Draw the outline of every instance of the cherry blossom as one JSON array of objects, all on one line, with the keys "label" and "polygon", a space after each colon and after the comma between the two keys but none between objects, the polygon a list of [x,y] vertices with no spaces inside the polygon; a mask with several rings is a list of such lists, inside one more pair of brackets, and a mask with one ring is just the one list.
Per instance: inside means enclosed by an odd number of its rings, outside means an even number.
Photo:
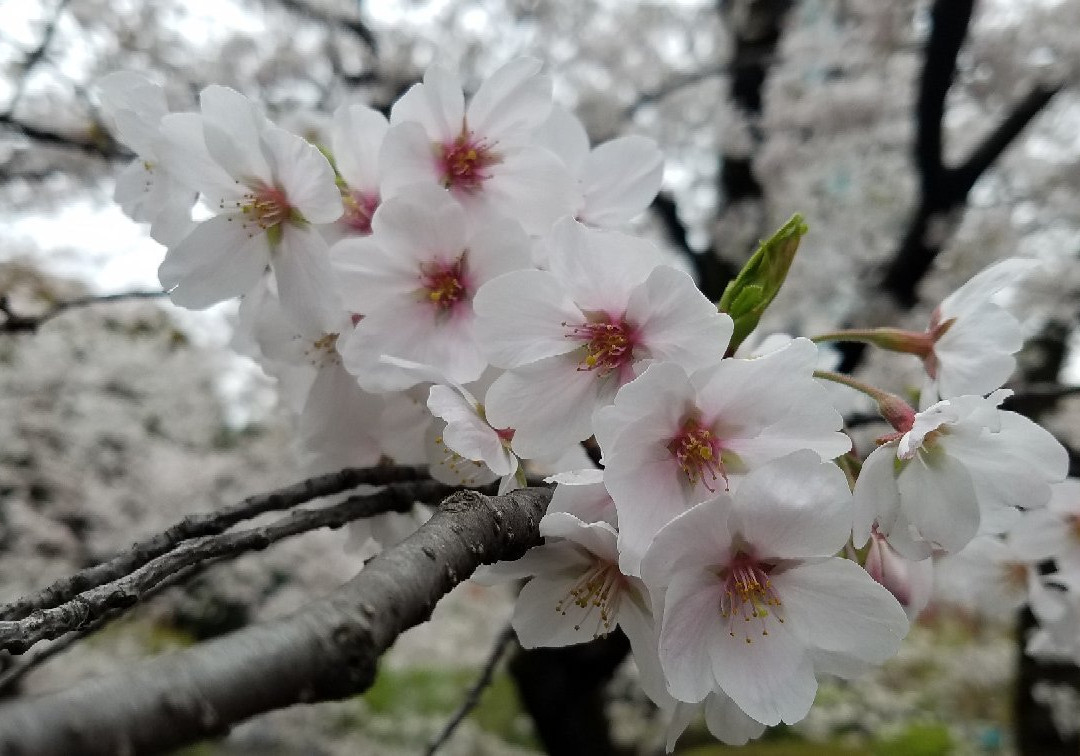
[{"label": "cherry blossom", "polygon": [[993,295],[1010,285],[1038,266],[1037,260],[1010,258],[985,269],[943,300],[933,313],[927,332],[932,340],[932,348],[923,360],[929,377],[924,386],[921,399],[924,407],[941,398],[950,398],[970,394],[984,395],[1001,387],[1015,369],[1015,354],[1023,344],[1023,333],[1020,324],[1012,314],[991,300]]},{"label": "cherry blossom", "polygon": [[1009,533],[1009,540],[1012,546],[1032,560],[1054,559],[1060,572],[1080,577],[1080,479],[1070,478],[1051,487],[1051,495],[1046,509],[1040,509],[1025,513]]},{"label": "cherry blossom", "polygon": [[340,315],[332,300],[333,280],[325,242],[311,224],[331,223],[342,215],[342,203],[331,166],[318,149],[301,138],[271,124],[248,99],[229,88],[213,85],[201,92],[201,117],[177,113],[163,118],[163,132],[171,144],[163,160],[168,171],[203,195],[204,204],[216,215],[203,222],[169,250],[158,272],[162,284],[177,305],[198,309],[247,292],[257,284],[268,265],[273,269],[282,305],[291,317],[314,326],[326,325]]},{"label": "cherry blossom", "polygon": [[624,566],[632,573],[653,536],[670,520],[692,506],[737,485],[738,478],[758,466],[801,449],[811,449],[825,459],[839,456],[850,449],[850,439],[839,431],[843,421],[826,399],[824,391],[812,376],[818,353],[813,343],[798,338],[783,348],[753,360],[729,359],[689,375],[674,363],[657,363],[619,391],[613,404],[597,411],[596,434],[605,460],[605,483],[617,506]]},{"label": "cherry blossom", "polygon": [[508,219],[497,220],[470,232],[462,208],[450,195],[434,187],[418,186],[410,193],[385,201],[374,214],[372,236],[342,240],[332,250],[338,289],[346,309],[363,315],[341,348],[345,366],[368,391],[401,390],[422,381],[412,372],[379,357],[385,355],[437,367],[451,380],[463,384],[478,379],[488,365],[475,332],[473,300],[481,286],[494,277],[529,265],[528,240],[518,224]]},{"label": "cherry blossom", "polygon": [[912,560],[900,555],[876,529],[872,531],[865,559],[864,567],[869,575],[892,594],[902,606],[910,619],[914,620],[928,604],[933,593],[934,569],[934,562],[928,559]]},{"label": "cherry blossom", "polygon": [[150,237],[165,245],[177,242],[191,230],[191,211],[196,192],[177,182],[160,163],[161,120],[169,113],[164,90],[138,73],[122,71],[110,74],[97,82],[103,115],[121,143],[136,153],[137,157],[117,178],[114,199],[133,220],[150,223]]},{"label": "cherry blossom", "polygon": [[660,188],[663,171],[663,157],[654,140],[637,135],[621,137],[607,141],[590,150],[588,135],[579,119],[566,109],[556,105],[548,118],[536,131],[535,139],[560,157],[576,182],[580,192],[580,203],[573,213],[576,219],[590,226],[613,228],[625,225],[645,210],[655,198]]},{"label": "cherry blossom", "polygon": [[524,270],[503,276],[484,286],[476,296],[477,329],[482,346],[492,364],[509,370],[491,386],[486,405],[493,424],[516,428],[516,447],[526,458],[550,455],[593,434],[592,412],[612,401],[617,391],[651,362],[663,359],[691,371],[721,361],[732,331],[732,321],[699,292],[688,274],[656,263],[657,256],[648,243],[619,233],[589,229],[569,218],[557,223],[547,244],[549,270]]},{"label": "cherry blossom", "polygon": [[765,725],[799,721],[811,707],[817,687],[815,672],[851,676],[894,655],[909,626],[906,615],[895,599],[853,562],[833,556],[843,547],[850,529],[851,499],[844,473],[805,450],[751,471],[733,494],[724,492],[676,517],[657,535],[640,567],[656,608],[662,607],[659,656],[672,696],[690,703],[704,700],[711,692],[722,691],[753,719]]},{"label": "cherry blossom", "polygon": [[941,401],[916,415],[911,429],[874,450],[865,461],[855,488],[854,542],[858,546],[867,541],[873,523],[900,553],[915,559],[926,558],[934,547],[956,553],[979,532],[1000,533],[1011,527],[1019,516],[1018,506],[1029,508],[1045,505],[1050,496],[1049,484],[1065,479],[1068,462],[1064,448],[1049,433],[1025,417],[997,408],[1011,392],[999,389],[988,397],[966,396]]},{"label": "cherry blossom", "polygon": [[577,203],[572,182],[560,160],[552,153],[532,143],[531,131],[547,117],[551,108],[551,80],[540,73],[540,61],[519,57],[499,69],[481,85],[466,107],[462,87],[456,75],[437,64],[427,68],[423,83],[414,85],[392,106],[389,129],[380,157],[383,173],[381,189],[385,198],[407,192],[410,186],[424,181],[445,188],[464,206],[470,218],[478,221],[493,214],[513,217],[531,233],[544,234],[559,216],[573,212]]},{"label": "cherry blossom", "polygon": [[658,664],[650,664],[648,660],[656,657],[656,633],[646,588],[641,579],[620,572],[616,529],[605,521],[587,523],[566,512],[550,512],[541,520],[540,529],[546,544],[531,549],[520,560],[495,564],[481,575],[484,581],[531,578],[518,595],[512,622],[522,647],[561,646],[584,642],[609,634],[619,626],[626,634],[639,665],[643,687],[649,695],[663,700],[668,698]]},{"label": "cherry blossom", "polygon": [[342,106],[335,111],[330,135],[335,167],[339,175],[344,212],[335,225],[339,237],[370,234],[372,217],[381,200],[380,190],[379,153],[389,125],[385,116],[362,103],[351,103]]}]

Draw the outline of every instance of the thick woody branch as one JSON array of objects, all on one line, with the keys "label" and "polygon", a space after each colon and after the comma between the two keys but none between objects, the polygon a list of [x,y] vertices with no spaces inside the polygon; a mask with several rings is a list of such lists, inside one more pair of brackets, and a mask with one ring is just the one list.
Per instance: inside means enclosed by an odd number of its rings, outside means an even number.
[{"label": "thick woody branch", "polygon": [[346,491],[361,485],[381,485],[426,479],[427,475],[425,468],[386,466],[366,469],[348,469],[308,479],[273,492],[253,496],[218,512],[188,516],[163,532],[136,543],[113,559],[57,581],[37,593],[0,607],[0,620],[15,620],[23,618],[35,611],[54,607],[72,599],[79,594],[130,574],[155,559],[173,550],[179,544],[190,539],[221,534],[238,523],[268,512],[285,510],[316,498]]},{"label": "thick woody branch", "polygon": [[204,563],[232,558],[244,553],[263,549],[280,540],[324,527],[337,528],[351,521],[391,511],[408,511],[416,501],[434,503],[454,492],[457,488],[433,481],[392,484],[372,494],[354,496],[330,507],[297,510],[269,525],[191,541],[151,562],[132,574],[79,595],[64,604],[37,612],[22,620],[0,622],[0,648],[16,654],[21,653],[39,641],[54,639],[96,621],[106,615],[115,616],[138,603],[173,575]]},{"label": "thick woody branch", "polygon": [[105,754],[158,752],[224,733],[232,725],[257,714],[291,705],[342,698],[362,692],[373,682],[377,660],[403,631],[427,619],[438,600],[482,563],[517,557],[541,540],[538,525],[552,494],[549,488],[526,488],[498,498],[463,491],[447,499],[430,521],[406,541],[373,559],[355,578],[324,599],[285,619],[254,626],[178,653],[155,659],[110,677],[86,682],[52,695],[0,708],[0,754]]},{"label": "thick woody branch", "polygon": [[954,167],[945,165],[943,134],[947,95],[955,80],[957,57],[968,32],[976,0],[936,0],[932,10],[932,31],[927,43],[916,111],[917,128],[914,157],[920,180],[919,204],[910,222],[900,247],[887,266],[881,286],[902,307],[909,308],[917,302],[917,288],[944,247],[975,183],[1015,140],[1027,125],[1061,89],[1061,85],[1037,85],[1011,109],[1010,113],[975,148],[964,162]]}]

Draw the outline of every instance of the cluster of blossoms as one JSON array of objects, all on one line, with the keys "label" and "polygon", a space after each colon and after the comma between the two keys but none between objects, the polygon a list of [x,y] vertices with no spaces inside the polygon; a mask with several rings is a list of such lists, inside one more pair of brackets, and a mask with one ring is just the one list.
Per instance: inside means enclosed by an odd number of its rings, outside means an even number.
[{"label": "cluster of blossoms", "polygon": [[[764,244],[717,304],[706,299],[687,274],[670,266],[650,243],[623,232],[660,189],[662,157],[652,141],[630,135],[591,148],[582,123],[551,101],[551,83],[534,60],[518,59],[497,70],[468,100],[455,74],[436,65],[384,115],[360,103],[342,105],[317,145],[272,123],[247,98],[223,86],[204,89],[198,112],[169,112],[162,91],[136,74],[115,73],[101,83],[101,100],[119,138],[139,155],[116,185],[120,205],[168,248],[159,277],[175,303],[195,309],[242,297],[236,346],[279,380],[283,396],[298,418],[300,443],[314,471],[392,461],[427,464],[438,480],[472,487],[500,480],[501,492],[525,485],[525,471],[548,471],[557,488],[540,527],[546,542],[517,561],[487,568],[485,579],[526,578],[513,621],[523,646],[576,644],[621,628],[629,638],[644,690],[670,718],[671,743],[700,708],[715,736],[737,744],[807,715],[821,675],[854,676],[895,655],[912,615],[926,602],[933,556],[989,560],[1002,568],[1006,586],[1020,586],[1046,622],[1032,646],[1080,657],[1080,602],[1069,588],[1080,583],[1080,495],[1072,488],[1050,489],[1066,476],[1066,452],[1045,430],[1000,406],[1021,340],[1019,323],[991,297],[1030,265],[1013,259],[989,269],[940,304],[924,334],[887,329],[765,340],[755,353],[744,344],[780,285],[805,229],[797,218]],[[928,376],[919,413],[895,396],[818,368],[818,340],[860,339],[921,357]],[[860,466],[821,379],[842,382],[875,398],[893,429]],[[387,515],[358,526],[355,536],[388,544],[407,536],[424,514]],[[602,469],[576,469],[582,443],[601,454]],[[1029,567],[1056,556],[1062,570],[1044,579]]]}]

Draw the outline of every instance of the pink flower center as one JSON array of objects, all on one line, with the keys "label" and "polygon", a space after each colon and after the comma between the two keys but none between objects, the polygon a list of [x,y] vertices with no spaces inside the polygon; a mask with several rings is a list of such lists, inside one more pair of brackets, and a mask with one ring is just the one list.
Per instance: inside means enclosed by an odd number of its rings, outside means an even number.
[{"label": "pink flower center", "polygon": [[[776,612],[782,604],[779,596],[772,587],[769,578],[769,566],[740,551],[719,575],[723,583],[723,592],[720,599],[720,615],[728,621],[730,637],[736,637],[737,632],[744,632],[746,644],[752,643],[749,623],[756,620],[763,636],[767,636],[767,618],[772,614],[780,624],[785,620]],[[736,621],[742,617],[742,624]]]},{"label": "pink flower center", "polygon": [[719,438],[696,418],[691,417],[684,422],[679,434],[669,441],[667,448],[674,457],[691,484],[696,486],[700,482],[710,491],[715,491],[713,485],[719,478],[723,478],[727,489],[727,478],[721,456],[722,450]]},{"label": "pink flower center", "polygon": [[425,297],[439,312],[448,313],[453,310],[458,303],[467,300],[469,296],[466,274],[465,254],[463,254],[450,262],[434,261],[421,265],[421,282]]},{"label": "pink flower center", "polygon": [[354,191],[344,193],[343,197],[344,211],[343,221],[349,229],[359,235],[368,235],[372,233],[371,220],[373,215],[380,202],[379,194],[375,193],[366,193]]},{"label": "pink flower center", "polygon": [[598,629],[593,637],[605,636],[614,629],[618,610],[625,584],[625,579],[616,564],[598,559],[590,569],[585,572],[571,588],[567,595],[556,604],[556,611],[565,616],[574,605],[580,610],[584,610],[575,621],[574,629],[579,631],[595,611],[599,611]]},{"label": "pink flower center", "polygon": [[259,184],[244,196],[239,208],[247,218],[251,220],[263,230],[273,228],[290,219],[293,210],[283,189],[277,186]]},{"label": "pink flower center", "polygon": [[622,319],[604,315],[604,319],[571,327],[566,337],[585,342],[586,353],[577,370],[596,370],[601,378],[615,371],[622,372],[630,367],[633,357],[633,350],[636,340],[635,328]]},{"label": "pink flower center", "polygon": [[449,189],[458,189],[470,193],[479,191],[484,181],[492,177],[487,169],[502,161],[500,157],[485,140],[476,138],[467,128],[463,128],[462,133],[451,142],[442,144],[437,151],[438,167],[443,185]]}]

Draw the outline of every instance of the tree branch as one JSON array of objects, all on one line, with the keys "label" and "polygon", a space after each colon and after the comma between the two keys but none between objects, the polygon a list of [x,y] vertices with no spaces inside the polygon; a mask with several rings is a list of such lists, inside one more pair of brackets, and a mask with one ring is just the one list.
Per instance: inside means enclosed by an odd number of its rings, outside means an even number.
[{"label": "tree branch", "polygon": [[[350,32],[362,41],[372,53],[378,53],[378,44],[375,36],[371,29],[358,18],[350,18],[326,12],[315,7],[301,0],[273,0],[279,5],[297,14],[322,23],[329,26],[337,26]],[[358,1],[357,7],[361,6]]]},{"label": "tree branch", "polygon": [[[946,244],[975,183],[1019,135],[1027,124],[1047,105],[1063,85],[1037,85],[1015,105],[1009,114],[971,153],[963,163],[955,167],[946,166],[944,161],[943,126],[946,98],[955,78],[957,57],[968,32],[975,0],[936,0],[932,10],[932,30],[927,45],[916,110],[917,128],[914,157],[920,180],[919,204],[909,224],[899,248],[885,269],[881,287],[902,307],[909,310],[917,301],[917,288]],[[845,349],[862,357],[862,347],[855,345]]]},{"label": "tree branch", "polygon": [[85,139],[25,123],[15,118],[10,114],[0,114],[0,126],[39,144],[80,151],[88,155],[109,159],[131,157],[132,154],[109,136],[105,130],[94,126],[91,136]]},{"label": "tree branch", "polygon": [[427,479],[426,469],[417,467],[384,466],[364,469],[348,469],[308,479],[272,492],[249,497],[235,505],[214,513],[188,516],[163,532],[138,542],[111,560],[57,581],[37,593],[0,607],[0,620],[20,620],[35,611],[51,608],[69,601],[79,594],[130,574],[155,559],[171,551],[185,540],[223,533],[234,525],[264,513],[284,510],[316,498],[346,491],[361,485],[382,485]]},{"label": "tree branch", "polygon": [[0,333],[34,333],[46,322],[71,309],[79,308],[101,303],[146,299],[156,299],[168,296],[166,291],[131,291],[104,295],[92,295],[61,302],[53,303],[45,313],[35,316],[20,315],[12,310],[8,297],[0,293],[0,314],[5,317],[0,323]]},{"label": "tree branch", "polygon": [[513,626],[508,624],[497,636],[480,675],[467,692],[462,703],[430,745],[425,752],[426,756],[433,756],[445,744],[456,729],[472,710],[476,708],[484,691],[491,683],[495,670],[516,636]]},{"label": "tree branch", "polygon": [[0,649],[19,655],[39,641],[55,639],[117,610],[123,611],[142,601],[148,593],[174,574],[206,562],[232,558],[249,551],[261,550],[280,540],[323,527],[337,528],[351,521],[391,511],[408,511],[416,501],[431,503],[449,495],[457,488],[433,481],[391,484],[372,494],[353,496],[338,504],[323,508],[298,510],[269,525],[205,538],[190,542],[150,562],[134,573],[80,594],[64,604],[37,612],[21,620],[0,622]]},{"label": "tree branch", "polygon": [[284,619],[254,626],[181,652],[154,659],[107,678],[85,682],[49,696],[0,708],[0,752],[47,755],[141,753],[161,751],[224,733],[233,724],[257,714],[290,705],[342,698],[362,692],[373,682],[377,659],[403,631],[427,619],[437,600],[482,563],[515,558],[542,541],[537,527],[552,494],[548,488],[525,488],[497,498],[466,491],[450,497],[420,530],[401,544],[372,559],[358,575],[331,595]]}]

